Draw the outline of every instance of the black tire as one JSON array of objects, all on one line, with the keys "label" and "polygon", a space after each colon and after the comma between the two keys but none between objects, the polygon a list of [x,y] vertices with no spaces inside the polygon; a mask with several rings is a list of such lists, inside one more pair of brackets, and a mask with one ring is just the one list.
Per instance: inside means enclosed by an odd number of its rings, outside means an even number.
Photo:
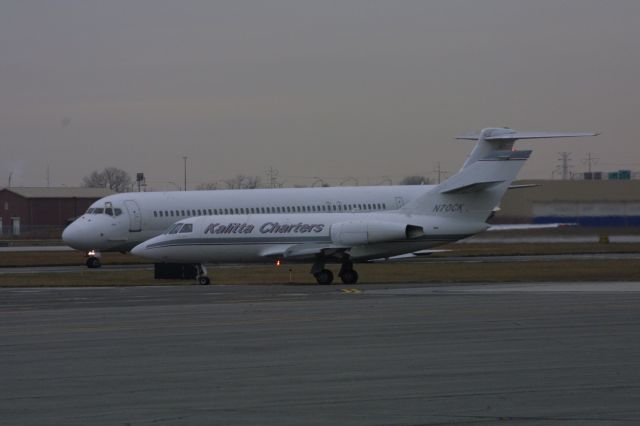
[{"label": "black tire", "polygon": [[205,276],[202,276],[198,278],[198,283],[201,285],[208,285],[210,284],[210,280],[209,277]]},{"label": "black tire", "polygon": [[324,285],[328,285],[332,283],[333,281],[333,274],[330,270],[326,269],[324,269],[314,275],[318,283],[319,284]]},{"label": "black tire", "polygon": [[86,261],[86,265],[87,267],[92,269],[101,267],[101,263],[99,259],[95,257],[89,257]]},{"label": "black tire", "polygon": [[341,273],[341,279],[344,284],[356,284],[358,280],[358,275],[357,271],[353,270],[346,270]]}]

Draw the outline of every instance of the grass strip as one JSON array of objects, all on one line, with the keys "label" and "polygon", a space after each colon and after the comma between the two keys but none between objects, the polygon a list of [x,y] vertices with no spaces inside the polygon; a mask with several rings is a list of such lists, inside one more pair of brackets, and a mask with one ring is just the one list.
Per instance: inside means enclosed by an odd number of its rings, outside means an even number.
[{"label": "grass strip", "polygon": [[[466,283],[535,282],[634,281],[640,281],[640,260],[624,260],[580,260],[556,261],[505,262],[387,263],[357,265],[361,283]],[[0,287],[48,287],[101,286],[163,285],[192,285],[195,281],[163,280],[154,280],[152,270],[111,271],[107,270],[82,270],[78,272],[20,274],[0,274]],[[230,266],[208,267],[213,284],[316,284],[314,279],[309,273],[310,265],[301,264],[281,267],[269,266],[252,266],[234,267]],[[337,265],[332,265],[336,278],[335,282],[340,283],[337,273]]]}]

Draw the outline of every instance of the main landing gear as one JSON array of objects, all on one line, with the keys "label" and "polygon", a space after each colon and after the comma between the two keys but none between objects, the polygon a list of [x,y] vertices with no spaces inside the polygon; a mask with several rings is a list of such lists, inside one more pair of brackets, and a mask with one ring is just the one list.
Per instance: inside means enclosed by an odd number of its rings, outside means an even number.
[{"label": "main landing gear", "polygon": [[[319,284],[324,285],[328,285],[333,282],[334,276],[332,272],[325,268],[325,264],[322,262],[315,262],[311,269],[311,272],[314,276]],[[344,262],[342,265],[338,275],[344,284],[356,284],[358,280],[358,273],[353,268],[353,262]]]},{"label": "main landing gear", "polygon": [[344,284],[356,284],[358,280],[358,273],[353,268],[353,262],[346,262],[342,264],[339,274],[338,274]]},{"label": "main landing gear", "polygon": [[196,277],[198,284],[203,285],[209,285],[210,283],[210,278],[208,277],[206,268],[201,264],[197,264],[196,267],[198,272]]}]

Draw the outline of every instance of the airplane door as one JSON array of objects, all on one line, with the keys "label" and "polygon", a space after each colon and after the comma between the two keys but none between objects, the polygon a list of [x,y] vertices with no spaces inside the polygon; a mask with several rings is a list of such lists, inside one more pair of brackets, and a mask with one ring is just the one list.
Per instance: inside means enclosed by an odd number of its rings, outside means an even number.
[{"label": "airplane door", "polygon": [[130,222],[129,231],[132,232],[141,232],[141,215],[138,203],[132,200],[126,200],[124,203],[127,211],[129,215]]},{"label": "airplane door", "polygon": [[395,196],[396,204],[396,208],[399,209],[404,206],[405,203],[403,197],[399,196],[397,196],[396,198]]}]

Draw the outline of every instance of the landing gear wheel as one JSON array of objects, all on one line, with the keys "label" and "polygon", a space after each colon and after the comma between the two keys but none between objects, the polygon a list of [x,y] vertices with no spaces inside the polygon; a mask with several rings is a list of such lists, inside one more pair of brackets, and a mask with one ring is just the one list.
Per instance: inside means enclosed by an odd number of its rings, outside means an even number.
[{"label": "landing gear wheel", "polygon": [[358,272],[352,269],[350,270],[344,270],[340,275],[341,281],[345,284],[356,284],[358,280]]},{"label": "landing gear wheel", "polygon": [[99,268],[101,267],[101,263],[99,259],[96,257],[88,257],[86,261],[86,266],[89,268]]},{"label": "landing gear wheel", "polygon": [[330,270],[326,269],[322,269],[322,270],[315,274],[315,277],[318,283],[318,284],[325,285],[331,284],[333,281],[333,274]]},{"label": "landing gear wheel", "polygon": [[195,264],[194,266],[196,267],[197,271],[196,280],[197,278],[197,283],[201,285],[208,285],[210,284],[210,280],[207,274],[207,269],[201,264]]}]

